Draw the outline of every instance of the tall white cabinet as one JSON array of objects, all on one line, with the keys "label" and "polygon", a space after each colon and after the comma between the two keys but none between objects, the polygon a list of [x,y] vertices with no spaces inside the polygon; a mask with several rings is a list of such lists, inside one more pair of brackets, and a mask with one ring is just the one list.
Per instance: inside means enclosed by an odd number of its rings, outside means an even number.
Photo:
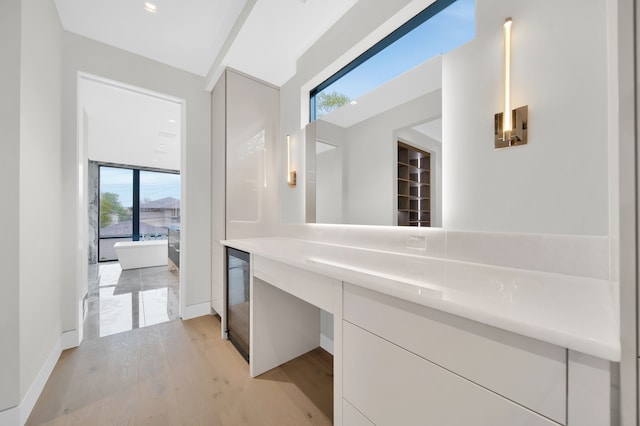
[{"label": "tall white cabinet", "polygon": [[279,89],[235,70],[226,69],[214,87],[212,94],[212,246],[212,272],[211,305],[216,312],[224,318],[224,284],[225,280],[224,247],[220,244],[220,240],[264,236],[268,235],[277,215],[278,183],[276,150],[279,139]]}]

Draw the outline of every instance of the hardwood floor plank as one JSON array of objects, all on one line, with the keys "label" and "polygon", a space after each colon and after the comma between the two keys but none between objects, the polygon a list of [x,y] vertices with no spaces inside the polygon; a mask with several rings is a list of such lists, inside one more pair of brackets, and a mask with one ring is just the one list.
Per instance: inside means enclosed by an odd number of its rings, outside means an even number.
[{"label": "hardwood floor plank", "polygon": [[80,347],[63,352],[28,421],[27,425],[278,425],[328,425],[332,423],[332,357],[319,348],[255,379],[250,377],[247,363],[229,342],[220,338],[220,321],[216,317],[207,316],[186,321],[176,320],[105,337],[84,341]]}]

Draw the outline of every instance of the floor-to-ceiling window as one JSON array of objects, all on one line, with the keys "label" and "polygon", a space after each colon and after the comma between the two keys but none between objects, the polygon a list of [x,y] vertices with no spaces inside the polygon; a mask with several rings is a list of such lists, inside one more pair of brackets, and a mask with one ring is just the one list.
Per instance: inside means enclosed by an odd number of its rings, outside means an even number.
[{"label": "floor-to-ceiling window", "polygon": [[161,172],[141,170],[140,173],[140,208],[139,206],[140,239],[155,239],[159,238],[166,239],[168,232],[168,227],[179,225],[180,219],[180,175]]},{"label": "floor-to-ceiling window", "polygon": [[113,247],[116,242],[151,239],[167,239],[169,226],[180,224],[180,173],[170,171],[144,170],[133,168],[101,165],[99,171],[100,202],[99,207],[99,239],[98,254],[100,262],[118,260]]},{"label": "floor-to-ceiling window", "polygon": [[99,261],[117,260],[116,254],[113,248],[114,244],[118,242],[132,240],[133,185],[133,170],[129,169],[99,166],[99,195],[100,199],[99,208],[99,236],[98,255]]}]

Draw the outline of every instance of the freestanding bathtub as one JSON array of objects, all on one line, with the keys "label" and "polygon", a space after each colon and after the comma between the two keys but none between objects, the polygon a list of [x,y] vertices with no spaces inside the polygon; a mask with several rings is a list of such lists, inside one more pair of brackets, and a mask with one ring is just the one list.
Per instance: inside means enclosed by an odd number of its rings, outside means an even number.
[{"label": "freestanding bathtub", "polygon": [[145,241],[141,241],[119,242],[114,244],[114,248],[116,252],[120,265],[123,270],[166,265],[168,264],[168,247],[167,240],[149,240]]}]

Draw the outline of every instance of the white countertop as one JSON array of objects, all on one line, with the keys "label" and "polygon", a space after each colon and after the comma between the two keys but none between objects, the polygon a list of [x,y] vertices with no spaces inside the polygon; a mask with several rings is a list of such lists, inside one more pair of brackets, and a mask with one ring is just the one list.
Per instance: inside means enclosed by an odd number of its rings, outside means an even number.
[{"label": "white countertop", "polygon": [[222,244],[260,256],[374,290],[386,294],[570,349],[611,361],[620,361],[618,284],[610,281],[558,274],[477,264],[465,262],[371,250],[285,238],[254,238],[222,241]]}]

